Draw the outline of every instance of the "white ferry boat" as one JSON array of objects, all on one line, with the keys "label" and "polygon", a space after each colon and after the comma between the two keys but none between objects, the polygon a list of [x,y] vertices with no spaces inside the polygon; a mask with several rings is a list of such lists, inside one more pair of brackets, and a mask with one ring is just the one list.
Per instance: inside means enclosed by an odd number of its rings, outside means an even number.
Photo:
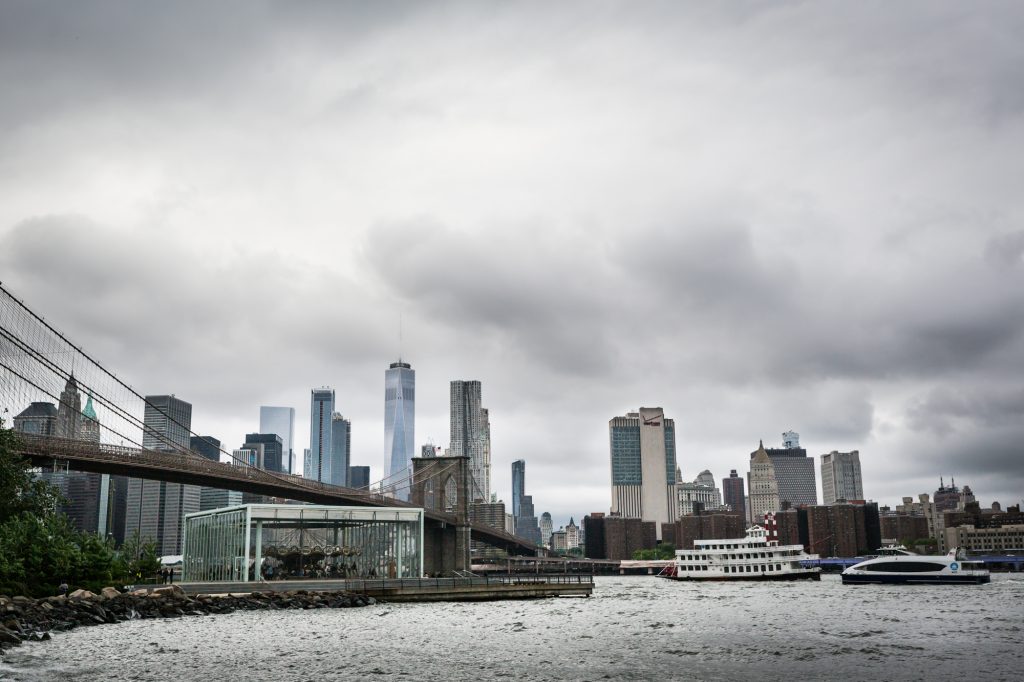
[{"label": "white ferry boat", "polygon": [[901,547],[887,547],[876,556],[856,564],[844,570],[841,577],[844,584],[879,584],[883,583],[896,584],[981,584],[990,582],[990,572],[984,568],[984,562],[968,560],[962,550],[953,549],[944,556],[926,556],[914,554]]},{"label": "white ferry boat", "polygon": [[694,540],[694,549],[677,550],[674,564],[662,572],[662,577],[677,580],[786,580],[804,579],[820,580],[820,567],[807,568],[801,562],[817,560],[818,556],[805,553],[802,545],[779,545],[777,541],[769,539],[764,528],[755,524],[746,530],[746,537],[734,539]]}]

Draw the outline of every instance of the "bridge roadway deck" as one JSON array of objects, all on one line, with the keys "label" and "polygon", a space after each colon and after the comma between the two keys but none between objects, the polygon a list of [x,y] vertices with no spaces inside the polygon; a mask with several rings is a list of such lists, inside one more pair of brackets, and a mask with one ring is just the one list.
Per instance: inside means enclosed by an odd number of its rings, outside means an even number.
[{"label": "bridge roadway deck", "polygon": [[[342,590],[366,595],[388,602],[476,601],[557,597],[590,597],[594,586],[593,577],[588,575],[542,575],[538,576],[488,576],[449,578],[425,578],[235,582],[193,582],[177,583],[190,597],[202,594],[245,594],[255,592],[286,592],[290,591],[325,592]],[[135,588],[157,588],[161,585],[139,585]]]},{"label": "bridge roadway deck", "polygon": [[[248,466],[236,466],[176,452],[172,453],[58,438],[18,434],[17,452],[31,460],[34,466],[49,467],[56,461],[67,464],[71,470],[132,477],[233,490],[317,504],[416,508],[410,503],[377,493],[330,485],[296,476],[274,473]],[[474,522],[471,526],[471,537],[514,553],[533,555],[538,550],[532,544],[502,530]],[[440,511],[424,509],[425,519],[443,526],[457,526],[456,515]]]}]

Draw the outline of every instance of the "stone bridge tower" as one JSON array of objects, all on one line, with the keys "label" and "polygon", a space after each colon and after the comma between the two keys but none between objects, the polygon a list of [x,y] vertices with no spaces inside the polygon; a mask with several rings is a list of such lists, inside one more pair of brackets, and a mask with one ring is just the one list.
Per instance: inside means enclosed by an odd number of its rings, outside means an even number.
[{"label": "stone bridge tower", "polygon": [[424,557],[424,570],[430,575],[449,575],[454,571],[468,571],[471,567],[470,540],[470,512],[472,499],[470,494],[471,458],[467,456],[444,456],[446,457],[413,458],[413,479],[410,502],[427,510],[451,513],[456,519],[454,527],[446,523],[432,524],[424,529],[424,552],[430,551]]}]

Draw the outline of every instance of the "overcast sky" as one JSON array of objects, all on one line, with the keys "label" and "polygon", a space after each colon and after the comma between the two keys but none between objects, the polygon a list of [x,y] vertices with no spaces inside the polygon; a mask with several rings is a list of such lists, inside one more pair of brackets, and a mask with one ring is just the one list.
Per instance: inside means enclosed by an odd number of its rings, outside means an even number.
[{"label": "overcast sky", "polygon": [[884,503],[936,489],[940,475],[971,486],[984,504],[1020,502],[1024,481],[1024,6],[1016,2],[658,3],[18,2],[0,2],[0,281],[142,393],[174,393],[194,404],[193,427],[238,448],[264,404],[296,406],[299,451],[308,444],[309,391],[313,386],[334,386],[339,410],[353,421],[353,461],[383,474],[383,370],[400,355],[417,370],[416,440],[448,445],[448,381],[478,378],[492,419],[493,489],[510,504],[510,464],[527,460],[527,493],[560,524],[610,506],[608,419],[643,406],[661,406],[676,422],[680,468],[688,481],[707,467],[718,479],[746,466],[759,439],[778,447],[783,430],[796,429],[810,454],[860,449],[866,496]]}]

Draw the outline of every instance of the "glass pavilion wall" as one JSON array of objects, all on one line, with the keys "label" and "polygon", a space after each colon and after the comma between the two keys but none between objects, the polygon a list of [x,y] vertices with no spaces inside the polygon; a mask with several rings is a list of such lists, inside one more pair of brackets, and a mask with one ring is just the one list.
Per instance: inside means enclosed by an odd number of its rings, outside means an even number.
[{"label": "glass pavilion wall", "polygon": [[287,579],[389,578],[418,577],[423,576],[423,513],[421,509],[252,504],[210,510],[186,515],[183,543],[183,582],[216,582]]}]

